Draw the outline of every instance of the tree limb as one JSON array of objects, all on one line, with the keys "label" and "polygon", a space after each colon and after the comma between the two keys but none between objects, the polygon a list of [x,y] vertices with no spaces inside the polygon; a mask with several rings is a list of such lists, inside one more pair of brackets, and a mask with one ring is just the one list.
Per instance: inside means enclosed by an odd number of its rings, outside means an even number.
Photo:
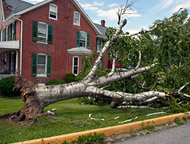
[{"label": "tree limb", "polygon": [[108,75],[100,77],[94,80],[90,83],[87,85],[96,86],[101,86],[107,84],[111,82],[120,80],[124,78],[126,78],[139,73],[145,72],[149,70],[157,64],[153,64],[150,66],[148,66],[136,69],[137,70],[133,69],[129,70],[130,71],[122,72],[114,73],[114,74],[110,76]]},{"label": "tree limb", "polygon": [[103,58],[110,47],[114,44],[118,37],[119,33],[120,33],[122,28],[126,25],[127,21],[126,19],[122,21],[121,20],[120,24],[117,29],[114,35],[113,35],[111,40],[108,40],[102,49],[102,50],[97,59],[95,62],[94,66],[93,67],[88,74],[84,79],[84,81],[85,79],[87,83],[93,79],[96,72],[100,66],[100,64]]},{"label": "tree limb", "polygon": [[137,64],[135,68],[136,69],[138,69],[140,67],[141,61],[141,48],[139,48],[139,59]]},{"label": "tree limb", "polygon": [[161,92],[153,91],[146,92],[134,94],[129,93],[117,92],[110,91],[101,89],[93,86],[90,86],[86,88],[85,93],[91,95],[89,96],[94,96],[98,95],[103,96],[101,95],[112,98],[119,99],[126,101],[143,101],[152,97],[158,97],[165,98],[165,92]]},{"label": "tree limb", "polygon": [[113,58],[112,69],[111,71],[108,75],[110,76],[114,74],[116,67],[116,58],[115,57]]}]

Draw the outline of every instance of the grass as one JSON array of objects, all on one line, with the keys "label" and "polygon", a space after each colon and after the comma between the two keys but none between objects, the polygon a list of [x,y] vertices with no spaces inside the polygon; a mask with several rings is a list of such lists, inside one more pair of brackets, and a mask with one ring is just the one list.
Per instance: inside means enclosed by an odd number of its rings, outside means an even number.
[{"label": "grass", "polygon": [[[47,137],[65,134],[70,133],[87,130],[117,125],[120,125],[117,123],[138,116],[138,118],[136,121],[167,115],[170,113],[157,115],[149,117],[144,116],[147,114],[157,112],[161,110],[135,109],[113,109],[106,106],[84,105],[79,105],[77,99],[71,99],[73,100],[68,100],[55,103],[45,108],[45,111],[50,110],[53,108],[57,109],[55,116],[47,117],[40,117],[37,122],[35,122],[32,126],[28,127],[22,124],[13,123],[13,122],[5,120],[0,120],[0,143],[7,143],[16,142],[34,139]],[[1,101],[0,99],[0,115],[7,113],[14,112],[20,109],[25,105],[21,100]],[[92,117],[98,118],[105,119],[105,121],[96,121],[92,120],[88,117],[91,112]],[[120,118],[116,120],[113,119],[118,116],[120,116]]]}]

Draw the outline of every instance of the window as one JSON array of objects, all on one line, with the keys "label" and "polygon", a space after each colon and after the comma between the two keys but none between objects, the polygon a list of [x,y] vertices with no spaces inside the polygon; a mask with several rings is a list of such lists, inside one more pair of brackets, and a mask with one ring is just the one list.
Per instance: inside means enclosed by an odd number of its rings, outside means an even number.
[{"label": "window", "polygon": [[103,42],[103,40],[99,38],[97,38],[97,52],[100,52],[102,48]]},{"label": "window", "polygon": [[53,26],[51,25],[45,24],[47,23],[33,21],[33,28],[32,41],[39,42],[47,44],[48,43],[52,43],[53,37]]},{"label": "window", "polygon": [[80,36],[79,41],[80,47],[86,47],[87,39],[87,34],[84,32],[80,32]]},{"label": "window", "polygon": [[73,24],[79,26],[80,26],[80,13],[76,11],[74,11],[74,15]]},{"label": "window", "polygon": [[32,76],[43,77],[50,75],[51,75],[51,57],[50,55],[42,54],[32,54]]},{"label": "window", "polygon": [[46,63],[47,59],[46,61],[46,55],[44,55],[38,54],[37,57],[37,76],[46,76],[46,65],[47,61]]},{"label": "window", "polygon": [[89,49],[90,47],[90,34],[85,33],[87,32],[79,31],[81,32],[77,32],[76,36],[77,34],[76,39],[77,39],[76,46],[79,47],[84,47]]},{"label": "window", "polygon": [[72,69],[73,73],[73,74],[77,75],[79,71],[79,57],[78,56],[74,56],[73,59],[73,71]]},{"label": "window", "polygon": [[49,18],[52,19],[57,20],[57,6],[53,4],[50,4],[49,13]]},{"label": "window", "polygon": [[41,42],[46,43],[47,41],[47,24],[43,23],[38,23],[38,42]]}]

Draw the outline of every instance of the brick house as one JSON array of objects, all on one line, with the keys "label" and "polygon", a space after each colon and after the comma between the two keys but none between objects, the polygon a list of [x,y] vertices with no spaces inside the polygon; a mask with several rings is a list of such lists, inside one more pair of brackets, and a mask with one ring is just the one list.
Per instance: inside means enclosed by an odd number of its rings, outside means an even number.
[{"label": "brick house", "polygon": [[[97,46],[96,42],[103,38],[102,36],[101,29],[96,26],[84,11],[76,0],[46,0],[35,5],[19,0],[0,0],[0,71],[0,75],[13,75],[18,73],[29,80],[35,83],[46,83],[55,78],[65,79],[65,74],[71,72],[76,75],[79,73],[82,67],[81,60],[83,57],[90,54],[97,49],[100,45]],[[104,66],[107,66],[107,57],[104,60]]]}]

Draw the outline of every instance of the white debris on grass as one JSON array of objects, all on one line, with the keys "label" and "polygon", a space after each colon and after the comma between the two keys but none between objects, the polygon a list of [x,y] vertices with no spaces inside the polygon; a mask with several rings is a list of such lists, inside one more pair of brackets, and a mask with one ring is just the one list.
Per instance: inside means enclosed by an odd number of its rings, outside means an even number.
[{"label": "white debris on grass", "polygon": [[45,112],[45,114],[50,115],[55,115],[55,113],[48,110],[49,111]]},{"label": "white debris on grass", "polygon": [[58,109],[54,108],[50,111],[54,112],[52,111],[58,111],[56,110]]},{"label": "white debris on grass", "polygon": [[91,117],[92,115],[93,114],[89,114],[89,118],[92,120],[100,120],[105,121],[105,119],[99,119]]},{"label": "white debris on grass", "polygon": [[132,121],[138,118],[137,115],[136,117],[131,119],[120,122],[117,123],[124,123]]},{"label": "white debris on grass", "polygon": [[150,116],[160,114],[167,113],[165,112],[159,112],[155,113],[151,113],[146,115],[146,116]]},{"label": "white debris on grass", "polygon": [[120,118],[120,116],[119,116],[118,116],[113,119],[115,120]]}]

